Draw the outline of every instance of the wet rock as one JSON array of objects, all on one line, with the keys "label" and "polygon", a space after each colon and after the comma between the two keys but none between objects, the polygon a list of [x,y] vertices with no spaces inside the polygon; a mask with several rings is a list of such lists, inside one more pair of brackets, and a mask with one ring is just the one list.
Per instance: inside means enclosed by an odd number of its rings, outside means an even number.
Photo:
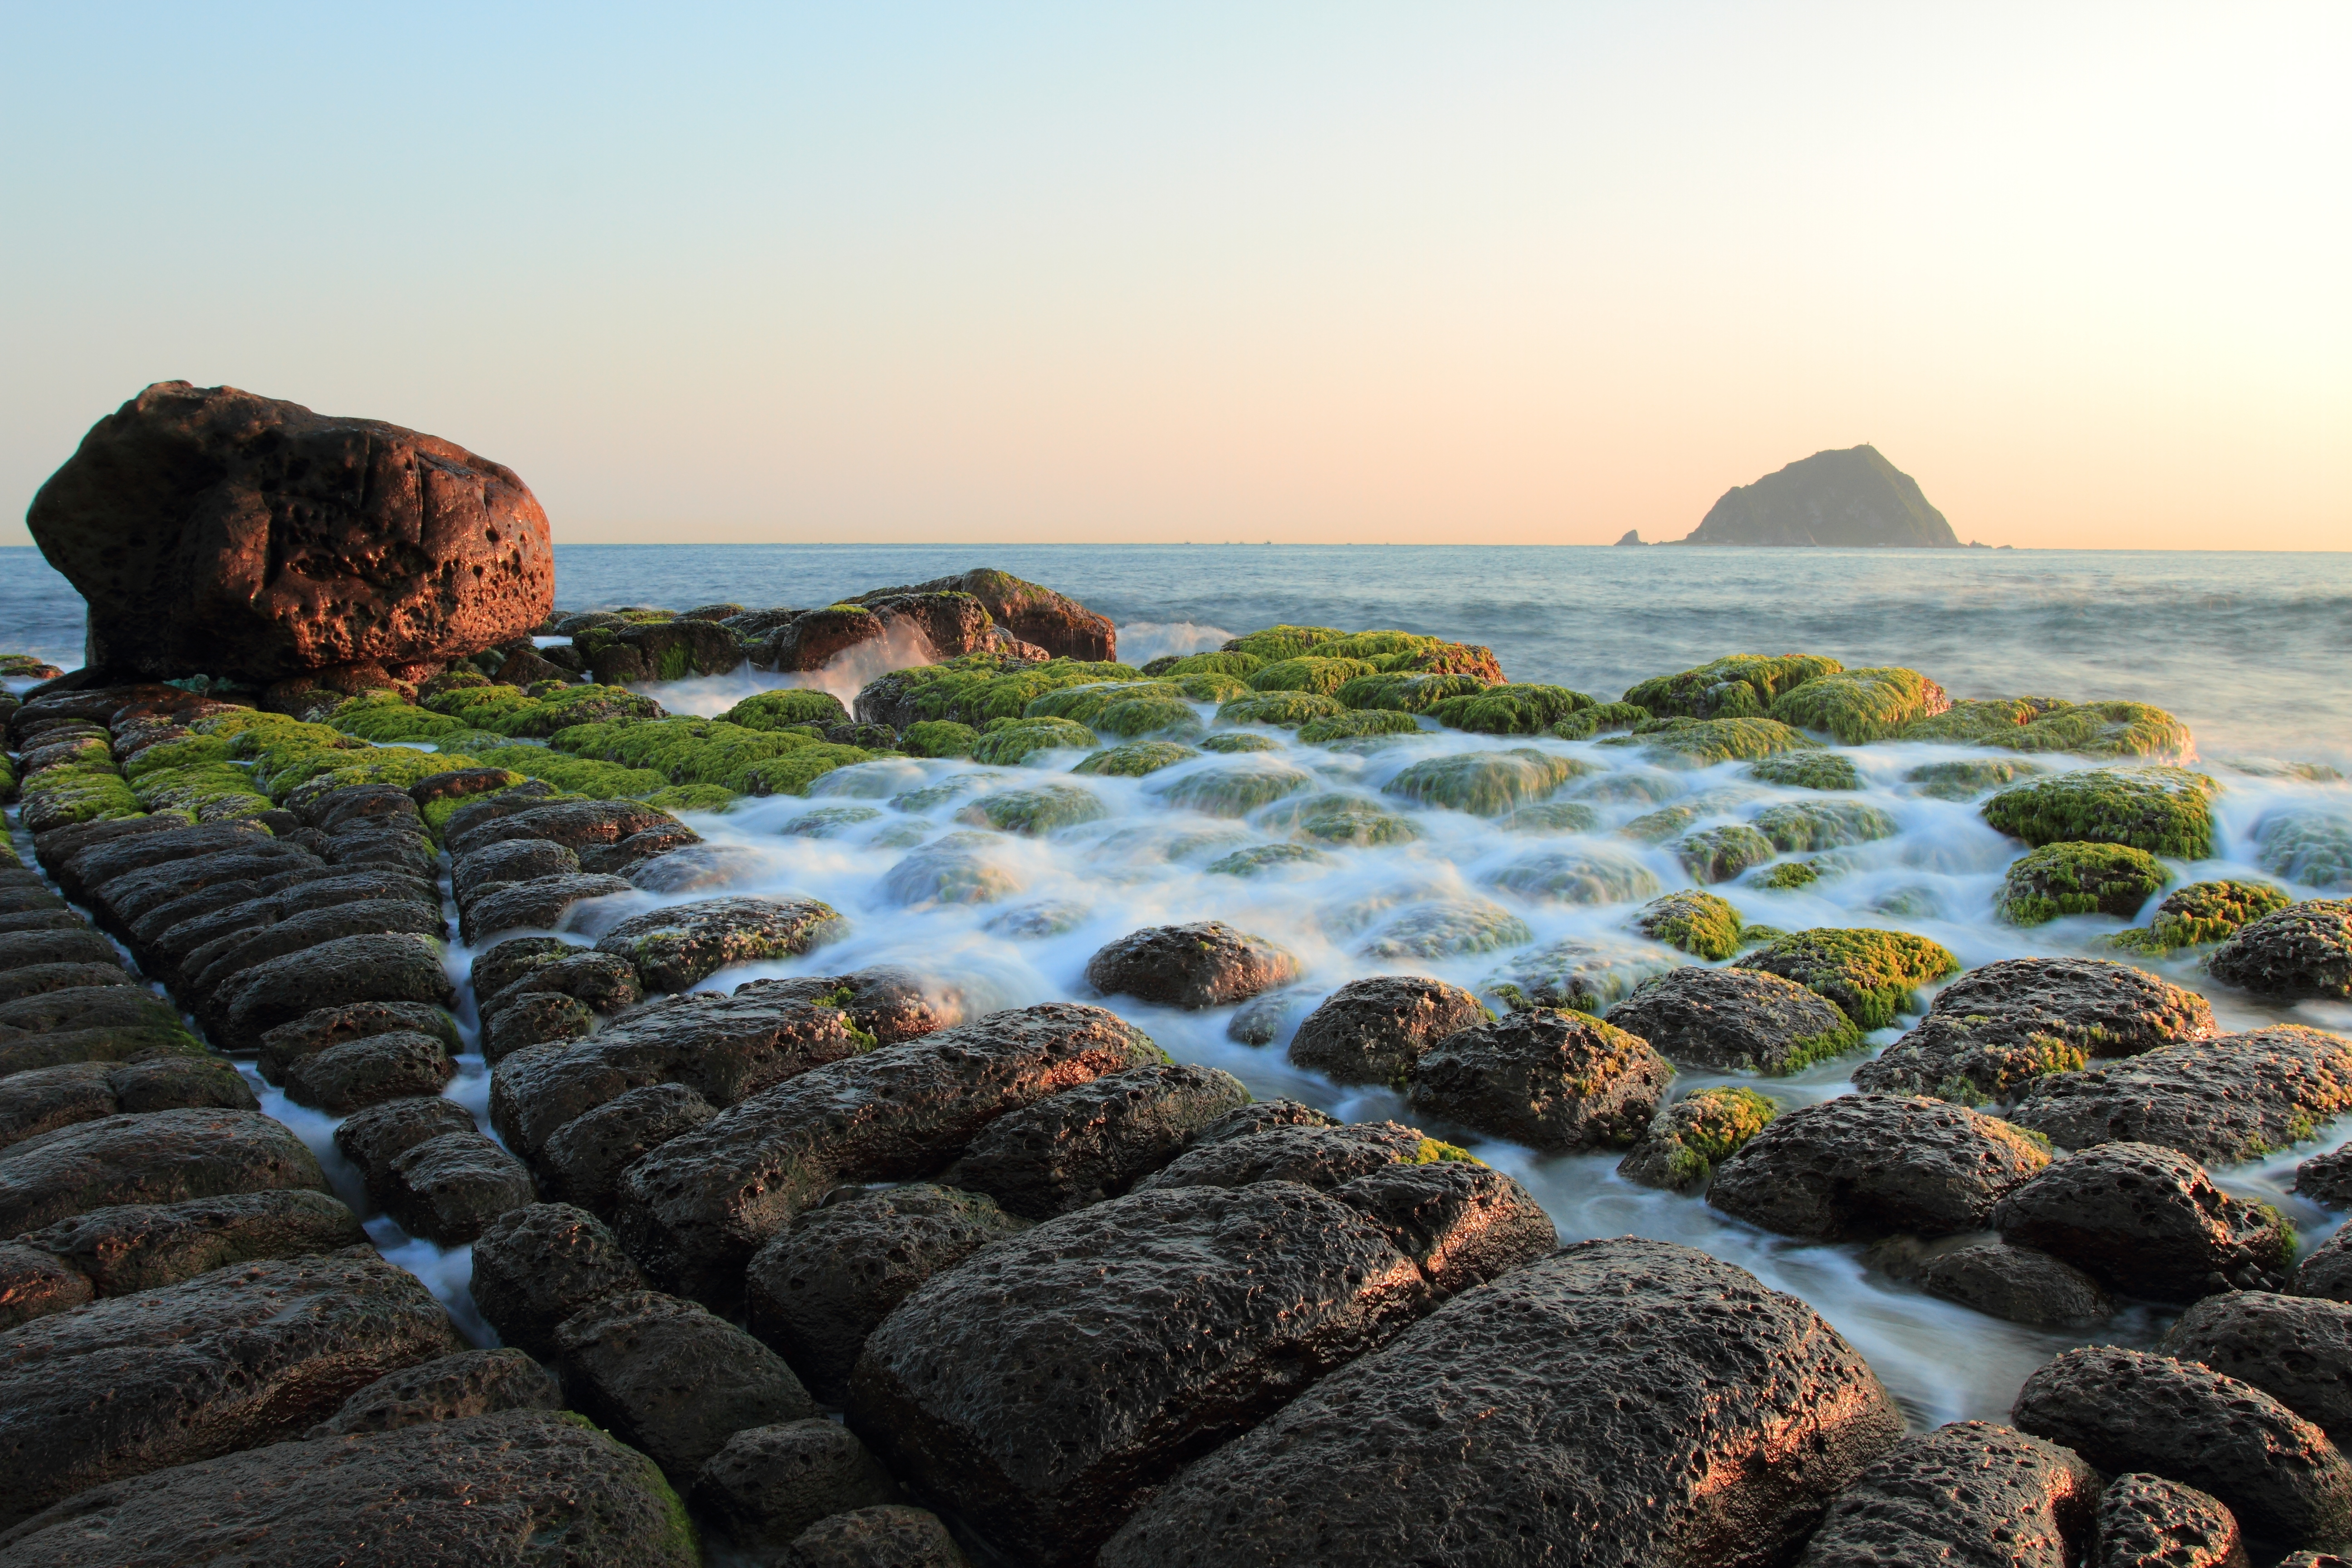
[{"label": "wet rock", "polygon": [[2084,1329],[2105,1323],[2115,1314],[2115,1303],[2095,1278],[2069,1263],[2031,1248],[2001,1243],[1986,1243],[1958,1248],[1928,1258],[1920,1268],[1917,1280],[1929,1293],[2008,1321],[2046,1328]]},{"label": "wet rock", "polygon": [[2255,1387],[2196,1363],[2107,1345],[2064,1352],[2027,1377],[2011,1415],[2019,1427],[2072,1448],[2103,1473],[2149,1471],[2208,1492],[2231,1511],[2257,1558],[2296,1547],[2337,1545],[2352,1527],[2352,1468],[2322,1431]]},{"label": "wet rock", "polygon": [[2313,1128],[2352,1110],[2352,1039],[2300,1026],[2274,1026],[2248,1033],[2158,1048],[2119,1063],[2039,1079],[2021,1093],[2010,1119],[2068,1149],[2121,1141],[2154,1143],[2182,1152],[2209,1165],[2235,1163],[2308,1138]]},{"label": "wet rock", "polygon": [[853,1025],[883,1046],[918,1037],[966,1022],[966,1001],[961,989],[950,983],[899,965],[877,965],[845,975],[754,980],[736,988],[737,996],[787,997],[840,1008],[848,1014]]},{"label": "wet rock", "polygon": [[224,937],[190,953],[179,968],[182,994],[207,998],[261,964],[276,959],[299,954],[334,940],[383,932],[405,932],[437,940],[446,932],[437,901],[430,906],[410,900],[371,899],[307,910],[238,936]]},{"label": "wet rock", "polygon": [[683,992],[718,970],[737,964],[796,955],[841,933],[844,922],[832,908],[814,900],[744,898],[713,900],[660,910],[622,921],[598,942],[598,951],[620,955],[634,963],[649,990]]},{"label": "wet rock", "polygon": [[91,1061],[16,1072],[0,1079],[0,1150],[57,1128],[119,1114],[187,1108],[258,1110],[257,1100],[232,1065],[218,1058],[159,1054],[151,1059],[124,1063]]},{"label": "wet rock", "polygon": [[[546,1411],[516,1411],[255,1449],[90,1489],[30,1521],[0,1544],[8,1563],[93,1568],[139,1568],[160,1563],[293,1568],[365,1560],[402,1568],[454,1563],[548,1562],[586,1568],[694,1568],[699,1560],[676,1501],[650,1460],[584,1424]],[[382,1522],[399,1521],[388,1541]]]},{"label": "wet rock", "polygon": [[2210,1007],[2201,996],[2126,964],[2088,959],[2041,958],[2000,961],[1967,973],[1940,991],[1922,1022],[1853,1075],[1857,1087],[1872,1092],[1930,1094],[1968,1103],[2009,1101],[2024,1085],[2053,1072],[2078,1070],[2095,1058],[2127,1058],[2159,1047],[2211,1037],[2217,1031]]},{"label": "wet rock", "polygon": [[2297,1167],[2292,1190],[2332,1208],[2352,1207],[2352,1142],[2331,1152],[2305,1160]]},{"label": "wet rock", "polygon": [[652,860],[702,844],[701,837],[680,824],[669,824],[629,836],[612,846],[593,846],[581,851],[581,866],[583,872],[622,876],[635,886],[645,885],[635,879],[635,873]]},{"label": "wet rock", "polygon": [[[161,1064],[176,1058],[199,1065],[183,1070],[201,1072],[205,1064],[221,1065],[220,1058],[208,1057],[193,1036],[181,1027],[142,1027],[123,1028],[79,1028],[0,1036],[0,1077],[13,1076],[48,1068],[84,1064]],[[159,1098],[169,1084],[169,1070],[158,1065],[154,1071],[165,1075],[146,1083],[150,1096]],[[223,1094],[205,1098],[235,1098],[235,1091],[222,1085]]]},{"label": "wet rock", "polygon": [[588,950],[554,936],[509,938],[484,948],[473,960],[468,969],[468,983],[478,1000],[490,999],[541,967]]},{"label": "wet rock", "polygon": [[99,1295],[111,1297],[165,1287],[218,1268],[264,1259],[325,1254],[368,1241],[357,1217],[340,1200],[321,1192],[290,1190],[199,1198],[164,1205],[128,1205],[94,1209],[27,1234],[21,1240],[61,1259],[88,1278]]},{"label": "wet rock", "polygon": [[562,1393],[554,1375],[520,1349],[471,1350],[412,1366],[376,1380],[352,1395],[335,1414],[306,1433],[310,1439],[395,1430],[430,1422],[458,1420],[511,1410],[561,1410]]},{"label": "wet rock", "polygon": [[2194,1489],[2145,1472],[2116,1476],[2102,1493],[2095,1519],[2096,1547],[2093,1568],[2247,1568],[2248,1560],[2235,1518],[2216,1499]]},{"label": "wet rock", "polygon": [[2352,1435],[2352,1307],[2336,1301],[2240,1289],[2208,1296],[2193,1304],[2166,1333],[2158,1347],[2162,1353],[2205,1366],[2259,1388],[2338,1442]]},{"label": "wet rock", "polygon": [[2291,1288],[2297,1295],[2352,1302],[2352,1229],[2340,1227],[2297,1266]]},{"label": "wet rock", "polygon": [[781,1562],[784,1568],[967,1568],[968,1561],[941,1521],[927,1510],[895,1504],[868,1507],[840,1513],[814,1523],[794,1539]]},{"label": "wet rock", "polygon": [[752,1096],[702,1127],[652,1152],[624,1174],[616,1228],[629,1248],[659,1279],[722,1304],[740,1289],[742,1268],[756,1248],[795,1214],[840,1184],[923,1178],[942,1170],[993,1118],[1094,1078],[1167,1060],[1149,1037],[1107,1011],[1068,1003],[1004,1011],[865,1057],[832,1062]]},{"label": "wet rock", "polygon": [[1431,1045],[1462,1030],[1488,1021],[1493,1016],[1468,992],[1440,981],[1418,975],[1386,975],[1350,982],[1335,992],[1302,1021],[1289,1046],[1291,1061],[1343,1083],[1397,1084]]},{"label": "wet rock", "polygon": [[1553,1222],[1530,1193],[1515,1178],[1474,1161],[1444,1160],[1385,1165],[1331,1188],[1331,1196],[1366,1215],[1422,1272],[1438,1296],[1446,1298],[1552,1252],[1559,1244]]},{"label": "wet rock", "polygon": [[1409,1072],[1409,1095],[1415,1110],[1551,1152],[1630,1145],[1646,1129],[1674,1074],[1674,1068],[1639,1037],[1582,1015],[1537,1010],[1455,1032],[1427,1049]]},{"label": "wet rock", "polygon": [[1189,1065],[1156,1065],[1117,1073],[1072,1087],[1000,1117],[982,1131],[943,1179],[950,1185],[987,1194],[1012,1215],[1040,1220],[1118,1194],[1138,1179],[1167,1164],[1201,1128],[1249,1101],[1249,1092],[1239,1080],[1218,1069]]},{"label": "wet rock", "polygon": [[567,1204],[538,1204],[503,1213],[487,1226],[472,1248],[471,1292],[478,1310],[505,1342],[542,1358],[553,1352],[556,1326],[601,1300],[646,1289],[644,1273],[623,1253],[605,1224],[586,1211]]},{"label": "wet rock", "polygon": [[682,1084],[664,1083],[631,1089],[567,1122],[548,1139],[541,1158],[541,1174],[549,1198],[579,1205],[601,1215],[611,1211],[620,1173],[653,1148],[706,1123],[718,1110],[691,1088]]},{"label": "wet rock", "polygon": [[253,1111],[189,1109],[110,1117],[39,1135],[0,1152],[0,1235],[16,1236],[92,1209],[132,1203],[165,1203],[258,1191],[304,1189],[324,1193],[329,1187],[316,1158],[285,1125]]},{"label": "wet rock", "polygon": [[256,1048],[265,1032],[322,1009],[372,1002],[425,1004],[445,1006],[454,999],[454,992],[443,965],[437,942],[415,934],[353,935],[268,961],[243,973],[213,999],[222,1022],[215,1041],[229,1050]]},{"label": "wet rock", "polygon": [[2216,1189],[2202,1166],[2176,1151],[2146,1143],[2116,1142],[2099,1145],[2059,1159],[2006,1194],[1991,1212],[1991,1224],[2011,1244],[2036,1248],[2077,1265],[2126,1294],[2158,1300],[2191,1301],[2216,1289],[2278,1288],[2292,1259],[2293,1243],[2276,1211],[2231,1196]]},{"label": "wet rock", "polygon": [[[579,850],[593,845],[612,845],[635,834],[676,822],[666,812],[631,801],[566,801],[540,805],[512,799],[520,790],[460,807],[444,826],[445,842],[453,857],[467,856],[491,844],[509,839],[542,839]],[[523,809],[500,812],[500,805],[521,805]]]},{"label": "wet rock", "polygon": [[1736,967],[1773,973],[1805,985],[1836,1003],[1861,1030],[1888,1026],[1899,1013],[1914,1010],[1918,987],[1959,973],[1958,961],[1937,942],[1904,932],[1865,929],[1817,928],[1780,936],[1762,948],[1738,960]]},{"label": "wet rock", "polygon": [[32,964],[0,972],[0,1005],[59,990],[107,986],[131,986],[135,982],[119,960],[111,957],[106,963],[66,963]]},{"label": "wet rock", "polygon": [[575,850],[550,840],[520,838],[497,842],[453,859],[451,869],[453,893],[461,903],[471,903],[488,888],[551,877],[575,874],[582,868]]},{"label": "wet rock", "polygon": [[383,1178],[383,1205],[408,1231],[446,1247],[471,1242],[499,1215],[530,1205],[536,1195],[528,1169],[511,1154],[482,1133],[469,1129],[425,1139],[394,1156]]},{"label": "wet rock", "polygon": [[1533,1561],[1546,1543],[1571,1539],[1590,1562],[1727,1563],[1789,1559],[1835,1494],[1901,1436],[1902,1418],[1865,1363],[1801,1300],[1766,1289],[1744,1271],[1672,1244],[1630,1239],[1576,1245],[1456,1298],[1381,1350],[1330,1374],[1255,1430],[1197,1462],[1145,1502],[1101,1555],[1105,1568],[1165,1564],[1367,1564],[1427,1561]]},{"label": "wet rock", "polygon": [[400,1031],[347,1041],[291,1061],[284,1072],[284,1086],[289,1100],[341,1116],[382,1101],[412,1096],[437,1095],[457,1070],[442,1040],[430,1034]]},{"label": "wet rock", "polygon": [[537,995],[559,995],[579,1000],[598,1015],[611,1015],[641,1002],[645,997],[635,970],[626,960],[608,952],[571,949],[513,976],[492,993],[476,992],[486,1014],[496,1014],[520,998]]},{"label": "wet rock", "polygon": [[758,1340],[693,1303],[651,1290],[605,1297],[559,1323],[552,1335],[556,1359],[574,1406],[653,1458],[676,1484],[691,1485],[696,1473],[738,1430],[815,1416],[816,1407],[787,1365]]},{"label": "wet rock", "polygon": [[[212,984],[198,979],[221,960],[248,952],[243,944],[284,921],[331,909],[397,903],[411,905],[431,918],[431,923],[415,926],[429,934],[439,934],[440,897],[437,889],[422,879],[401,872],[363,870],[295,881],[274,891],[219,906],[163,928],[144,942],[135,928],[129,940],[142,964],[181,987]],[[296,929],[302,946],[325,939],[315,923]],[[276,954],[265,948],[253,948],[248,963]],[[154,931],[152,915],[138,922],[140,928]]]},{"label": "wet rock", "polygon": [[1291,1184],[1260,1183],[1244,1188],[1142,1192],[1061,1216],[980,1252],[910,1295],[870,1337],[852,1383],[851,1426],[926,1494],[950,1499],[974,1529],[1008,1553],[1044,1564],[1085,1563],[1149,1486],[1273,1409],[1318,1374],[1381,1342],[1425,1308],[1429,1293],[1419,1270],[1358,1210]]},{"label": "wet rock", "polygon": [[1716,1070],[1786,1074],[1856,1047],[1861,1034],[1834,1004],[1802,984],[1763,971],[1712,968],[1693,965],[1643,982],[1630,997],[1610,1009],[1610,1024],[1641,1037],[1676,1065]]},{"label": "wet rock", "polygon": [[740,1550],[776,1552],[817,1521],[855,1510],[898,1503],[901,1494],[896,1482],[859,1439],[844,1426],[824,1419],[805,1419],[740,1429],[704,1465],[691,1489],[695,1509]]},{"label": "wet rock", "polygon": [[95,1288],[88,1276],[48,1251],[18,1242],[0,1242],[0,1334],[29,1321],[85,1304],[95,1298]]},{"label": "wet rock", "polygon": [[869,1334],[915,1289],[990,1243],[1026,1229],[1026,1222],[1006,1214],[986,1195],[921,1182],[877,1192],[845,1189],[840,1197],[803,1213],[752,1257],[746,1277],[746,1319],[753,1332],[782,1353],[814,1395],[831,1405],[845,1401],[852,1369]]},{"label": "wet rock", "polygon": [[393,1370],[464,1349],[446,1314],[418,1279],[356,1247],[335,1255],[253,1263],[37,1320],[14,1330],[0,1349],[0,1406],[14,1414],[0,1439],[0,1458],[16,1481],[0,1499],[0,1524],[10,1524],[89,1487],[293,1436],[333,1412],[357,1388]]},{"label": "wet rock", "polygon": [[295,1061],[341,1043],[392,1033],[415,1032],[438,1038],[452,1056],[461,1047],[455,1020],[444,1007],[433,1003],[364,1002],[318,1009],[265,1032],[257,1042],[257,1067],[267,1082],[283,1086]]},{"label": "wet rock", "polygon": [[562,929],[569,910],[582,901],[635,893],[634,886],[619,876],[580,874],[549,876],[507,884],[485,884],[461,909],[461,934],[469,944],[506,931]]},{"label": "wet rock", "polygon": [[1696,1092],[1660,1110],[1640,1140],[1617,1166],[1618,1175],[1643,1184],[1678,1191],[1695,1191],[1706,1184],[1716,1166],[1741,1149],[1778,1114],[1780,1107],[1770,1099],[1743,1088],[1721,1087]]},{"label": "wet rock", "polygon": [[751,994],[730,997],[699,993],[615,1020],[592,1038],[572,1046],[524,1047],[500,1060],[494,1072],[491,1110],[494,1127],[518,1150],[535,1159],[561,1126],[629,1090],[661,1083],[679,1083],[722,1108],[819,1066],[854,1056],[866,1047],[839,1009]]},{"label": "wet rock", "polygon": [[1149,1003],[1193,1009],[1233,1005],[1297,978],[1297,960],[1266,940],[1238,931],[1218,921],[1141,930],[1102,948],[1087,962],[1087,982],[1104,995],[1129,994]]},{"label": "wet rock", "polygon": [[487,1016],[482,1027],[481,1048],[486,1062],[494,1066],[525,1047],[582,1038],[593,1032],[596,1015],[588,1004],[570,995],[535,993],[519,995]]},{"label": "wet rock", "polygon": [[1844,1568],[1848,1565],[1962,1561],[2014,1564],[2018,1568],[2065,1568],[2081,1562],[2092,1540],[2101,1480],[2072,1452],[2011,1428],[1964,1421],[1902,1440],[1838,1496],[1800,1560],[1801,1568]]},{"label": "wet rock", "polygon": [[1201,1130],[1192,1141],[1196,1148],[1280,1127],[1330,1127],[1341,1124],[1328,1113],[1295,1100],[1278,1099],[1254,1102],[1224,1114]]},{"label": "wet rock", "polygon": [[0,970],[52,964],[90,964],[121,963],[114,947],[103,935],[77,922],[71,929],[0,932]]},{"label": "wet rock", "polygon": [[2352,996],[2352,900],[2316,900],[2289,906],[2242,926],[2212,953],[2208,966],[2214,978],[2260,995],[2281,998],[2320,997],[2341,999]]},{"label": "wet rock", "polygon": [[245,820],[193,826],[158,823],[157,829],[96,840],[73,847],[62,856],[43,855],[44,864],[51,864],[60,887],[70,900],[88,903],[91,893],[133,873],[165,864],[268,843],[272,835],[258,824]]},{"label": "wet rock", "polygon": [[1707,1204],[1730,1215],[1782,1234],[1821,1240],[1865,1239],[1898,1232],[1930,1237],[1984,1229],[1998,1200],[2048,1164],[2049,1155],[2011,1126],[1965,1108],[1927,1099],[1855,1094],[1801,1108],[1781,1115],[1718,1168],[1707,1193]]},{"label": "wet rock", "polygon": [[[867,604],[920,595],[968,594],[1014,637],[1041,647],[1055,658],[1106,662],[1116,658],[1116,633],[1112,622],[1055,591],[995,570],[983,568],[909,586],[881,589],[862,596],[858,602]],[[860,719],[898,723],[899,720],[867,714],[861,701]]]},{"label": "wet rock", "polygon": [[376,1203],[382,1206],[389,1191],[394,1160],[412,1147],[446,1133],[476,1131],[473,1115],[457,1101],[434,1095],[395,1099],[362,1110],[345,1120],[335,1128],[334,1141],[339,1150],[360,1170]]},{"label": "wet rock", "polygon": [[1214,1136],[1218,1123],[1204,1131],[1191,1149],[1160,1171],[1137,1182],[1135,1191],[1201,1186],[1237,1187],[1265,1181],[1290,1182],[1325,1191],[1386,1166],[1460,1157],[1462,1152],[1395,1122],[1341,1125],[1326,1121],[1280,1124]]}]

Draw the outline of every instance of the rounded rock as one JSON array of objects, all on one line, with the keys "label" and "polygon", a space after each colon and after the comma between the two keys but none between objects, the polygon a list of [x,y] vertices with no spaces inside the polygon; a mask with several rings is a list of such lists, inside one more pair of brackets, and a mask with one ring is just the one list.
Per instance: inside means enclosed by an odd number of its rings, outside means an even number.
[{"label": "rounded rock", "polygon": [[1177,926],[1148,928],[1114,942],[1096,952],[1087,964],[1086,981],[1103,995],[1131,994],[1145,1002],[1195,1010],[1235,1004],[1297,978],[1297,960],[1271,942],[1214,921]]},{"label": "rounded rock", "polygon": [[1300,1023],[1287,1049],[1295,1065],[1322,1072],[1340,1083],[1396,1084],[1432,1045],[1463,1029],[1488,1021],[1492,1015],[1470,993],[1441,981],[1419,975],[1383,975],[1350,982],[1331,994]]},{"label": "rounded rock", "polygon": [[1687,965],[1643,983],[1629,998],[1610,1009],[1610,1024],[1641,1037],[1676,1065],[1712,1070],[1787,1074],[1858,1047],[1861,1034],[1835,1004],[1801,984],[1761,971]]},{"label": "rounded rock", "polygon": [[1536,1010],[1455,1033],[1431,1047],[1410,1070],[1409,1095],[1415,1110],[1551,1152],[1631,1145],[1647,1128],[1674,1075],[1674,1067],[1640,1037],[1583,1015]]}]

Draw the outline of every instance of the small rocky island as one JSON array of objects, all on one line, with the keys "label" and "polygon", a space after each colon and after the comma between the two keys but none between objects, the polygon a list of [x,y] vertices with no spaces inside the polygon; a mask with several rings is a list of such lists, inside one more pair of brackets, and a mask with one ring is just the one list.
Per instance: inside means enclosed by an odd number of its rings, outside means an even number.
[{"label": "small rocky island", "polygon": [[[1943,514],[1927,501],[1916,479],[1899,470],[1871,445],[1821,451],[1746,486],[1736,486],[1720,497],[1691,535],[1669,543],[1759,546],[1958,548],[1962,544]],[[1640,542],[1632,535],[1621,542]]]}]

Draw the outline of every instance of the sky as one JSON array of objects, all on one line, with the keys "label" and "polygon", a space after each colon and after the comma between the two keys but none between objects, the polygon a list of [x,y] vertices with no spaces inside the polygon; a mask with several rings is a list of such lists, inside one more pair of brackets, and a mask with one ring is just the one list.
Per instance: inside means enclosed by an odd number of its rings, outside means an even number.
[{"label": "sky", "polygon": [[1685,534],[1722,492],[1819,449],[1871,442],[1917,479],[1963,539],[2041,547],[2352,549],[2352,6],[2328,5],[1488,4],[693,5],[0,5],[0,544],[26,542],[21,510],[93,421],[156,379],[224,384],[430,431],[518,469],[566,541],[1603,542]]}]

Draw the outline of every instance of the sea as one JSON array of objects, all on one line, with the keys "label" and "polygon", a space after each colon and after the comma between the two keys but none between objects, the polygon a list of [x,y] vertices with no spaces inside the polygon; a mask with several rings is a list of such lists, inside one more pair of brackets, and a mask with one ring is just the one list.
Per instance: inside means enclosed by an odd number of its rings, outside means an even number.
[{"label": "sea", "polygon": [[[1282,1046],[1304,1012],[1346,980],[1407,968],[1477,988],[1571,958],[1632,980],[1682,961],[1631,931],[1633,909],[1688,879],[1670,850],[1616,830],[1667,803],[1729,822],[1801,794],[1754,782],[1738,764],[1676,770],[1631,747],[1429,731],[1384,745],[1202,758],[1145,778],[1060,778],[1095,796],[1092,818],[1038,838],[985,831],[959,817],[975,795],[1065,774],[1080,752],[1037,755],[1022,770],[913,759],[878,761],[825,776],[809,798],[773,796],[689,820],[736,856],[727,891],[820,897],[847,917],[846,937],[803,959],[725,971],[708,984],[907,963],[981,1009],[1091,997],[1082,973],[1097,948],[1141,926],[1214,918],[1281,942],[1301,962],[1269,1045],[1235,1040],[1234,1008],[1192,1013],[1114,1003],[1177,1058],[1230,1070],[1258,1095],[1299,1098],[1348,1119],[1423,1122],[1397,1091],[1338,1085],[1289,1063]],[[1490,646],[1512,679],[1565,684],[1612,700],[1635,681],[1733,652],[1802,652],[1923,670],[1958,698],[2030,695],[2145,700],[2181,717],[2221,793],[2215,856],[2171,868],[2178,880],[2265,877],[2305,897],[2344,892],[2324,866],[2298,883],[2259,864],[2261,825],[2283,811],[2352,826],[2352,554],[1339,546],[1207,543],[1165,546],[558,546],[559,606],[820,605],[849,595],[989,565],[1052,586],[1112,618],[1125,661],[1202,649],[1273,623],[1403,629]],[[1634,1234],[1700,1247],[1811,1302],[1870,1360],[1916,1424],[2004,1416],[2025,1373],[2062,1348],[2092,1342],[2152,1345],[2168,1317],[2137,1306],[2093,1332],[2023,1329],[1925,1295],[1857,1246],[1796,1243],[1727,1219],[1696,1197],[1650,1190],[1617,1177],[1615,1153],[1557,1157],[1434,1126],[1528,1184],[1567,1239]],[[1921,796],[1902,777],[1921,762],[1980,753],[1912,743],[1850,751],[1895,835],[1833,852],[1829,877],[1798,891],[1719,886],[1749,921],[1779,927],[1881,926],[1933,937],[1970,967],[2010,956],[2110,956],[2099,940],[2125,922],[2089,915],[2023,931],[1994,917],[1994,890],[2020,847],[1983,824],[1973,805]],[[1169,787],[1197,773],[1298,769],[1320,790],[1361,794],[1411,816],[1421,837],[1244,878],[1208,869],[1232,851],[1283,838],[1279,806],[1233,818],[1173,805]],[[1583,765],[1559,795],[1593,808],[1591,830],[1543,836],[1382,793],[1408,763],[1446,752],[1531,744]],[[29,549],[0,550],[0,648],[78,663],[81,602]],[[2341,1218],[2287,1191],[2296,1161],[2352,1137],[2350,1118],[2294,1152],[2215,1173],[2227,1191],[2279,1205],[2314,1247]],[[852,661],[806,677],[736,673],[646,688],[674,712],[716,714],[759,689],[812,684],[847,697],[880,669]],[[2227,1029],[2287,1021],[2352,1032],[2352,1006],[2267,1005],[2214,984],[2186,954],[2144,964],[2208,995]],[[410,1240],[380,1217],[370,1229],[471,1323],[467,1252]],[[1755,1086],[1791,1107],[1849,1091],[1857,1055]],[[356,1177],[332,1150],[330,1121],[266,1091],[268,1107],[299,1129],[356,1196]],[[710,890],[577,906],[570,935],[583,942],[627,913]],[[476,1054],[450,1091],[482,1113],[489,1082]],[[1734,1080],[1686,1070],[1678,1091]]]}]

